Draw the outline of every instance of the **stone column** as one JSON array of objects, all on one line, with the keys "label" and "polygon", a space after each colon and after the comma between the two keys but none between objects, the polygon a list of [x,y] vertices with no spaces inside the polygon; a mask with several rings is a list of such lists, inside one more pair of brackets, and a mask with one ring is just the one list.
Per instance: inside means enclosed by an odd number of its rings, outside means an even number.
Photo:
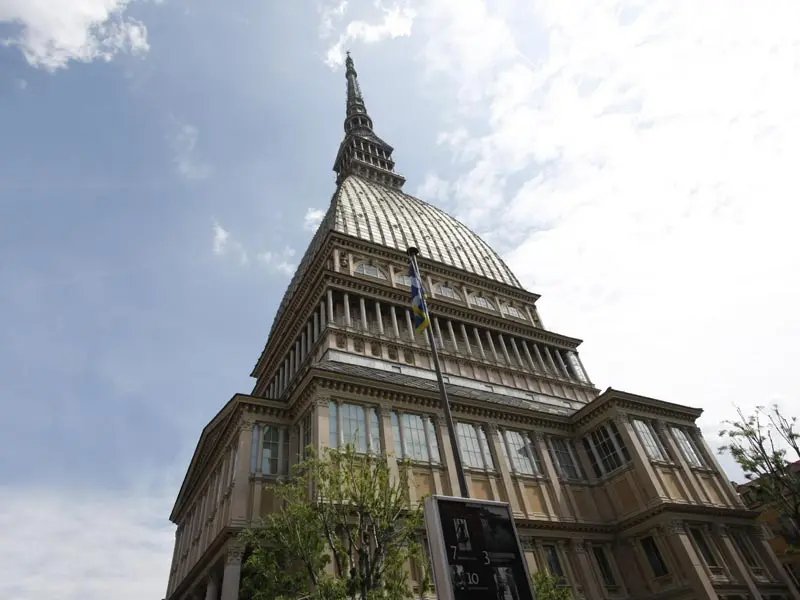
[{"label": "stone column", "polygon": [[499,363],[499,356],[495,347],[490,330],[486,330],[487,338],[488,343],[493,356],[495,361]]},{"label": "stone column", "polygon": [[377,409],[380,427],[380,433],[387,461],[392,478],[396,481],[399,479],[397,461],[399,457],[396,456],[396,442],[394,439],[394,433],[391,418],[391,409],[380,404]]},{"label": "stone column", "polygon": [[360,317],[362,324],[362,330],[369,332],[370,330],[368,316],[366,309],[365,299],[362,295],[359,299]]},{"label": "stone column", "polygon": [[552,369],[554,376],[559,377],[559,371],[553,359],[548,347],[546,345],[541,348],[543,348],[543,353],[547,361],[547,363]]},{"label": "stone column", "polygon": [[461,333],[463,338],[466,349],[466,353],[471,356],[472,355],[471,344],[470,344],[467,332],[465,325],[461,322],[460,327]]},{"label": "stone column", "polygon": [[474,335],[476,341],[482,358],[486,361],[486,356],[485,352],[480,335],[480,331],[477,327],[473,327],[473,331]]},{"label": "stone column", "polygon": [[539,349],[538,344],[534,343],[532,345],[535,356],[540,366],[542,373],[548,375],[551,373]]},{"label": "stone column", "polygon": [[320,320],[322,312],[320,308],[320,312],[315,311],[313,317],[312,321],[313,327],[313,341],[315,341],[319,338],[320,332]]},{"label": "stone column", "polygon": [[639,480],[646,492],[648,505],[657,503],[661,500],[667,500],[668,496],[663,488],[661,481],[655,472],[643,446],[627,415],[617,415],[613,419],[622,437],[623,442],[630,450],[631,457]]},{"label": "stone column", "polygon": [[232,543],[229,547],[227,553],[226,562],[223,574],[221,600],[238,600],[239,596],[239,590],[243,549],[239,546]]},{"label": "stone column", "polygon": [[457,340],[452,323],[453,322],[448,319],[446,322],[451,341],[453,342],[455,352],[459,353],[459,348]]},{"label": "stone column", "polygon": [[[436,422],[442,442],[441,452],[444,458],[444,462],[446,466],[448,479],[452,496],[460,497],[460,489],[451,442],[446,423],[444,417],[436,416]],[[469,485],[469,480],[467,476],[467,485]]]},{"label": "stone column", "polygon": [[504,341],[502,334],[498,334],[498,338],[502,352],[507,364],[511,365],[512,363],[511,359]]},{"label": "stone column", "polygon": [[250,491],[250,469],[251,463],[249,459],[251,451],[255,422],[249,418],[243,418],[239,424],[237,451],[237,458],[231,495],[230,521],[232,526],[247,525]]},{"label": "stone column", "polygon": [[416,341],[415,340],[415,335],[413,323],[411,315],[410,309],[406,308],[405,313],[406,320],[409,331],[409,337],[412,342]]},{"label": "stone column", "polygon": [[396,313],[396,309],[394,306],[390,306],[389,308],[391,319],[392,326],[395,338],[400,339],[400,333],[399,326]]},{"label": "stone column", "polygon": [[385,334],[383,322],[382,317],[381,305],[379,301],[375,301],[375,309],[378,329],[378,333],[382,336]]},{"label": "stone column", "polygon": [[512,350],[521,370],[525,368],[525,363],[522,358],[517,345],[515,341],[514,337],[509,338],[510,345],[511,343]]},{"label": "stone column", "polygon": [[205,600],[219,600],[219,588],[218,583],[215,578],[210,574],[207,581],[206,586]]},{"label": "stone column", "polygon": [[596,575],[595,569],[592,568],[592,564],[587,552],[587,547],[585,542],[581,540],[572,540],[572,545],[573,553],[576,558],[578,569],[577,574],[580,580],[580,584],[587,600],[601,600],[606,596],[603,592],[604,584]]},{"label": "stone column", "polygon": [[687,532],[683,521],[677,520],[670,520],[665,528],[667,536],[671,539],[676,557],[680,562],[689,583],[694,589],[695,597],[699,600],[718,600],[718,596],[708,575],[703,560],[699,557]]},{"label": "stone column", "polygon": [[528,362],[533,373],[538,373],[539,371],[533,358],[528,347],[528,343],[523,339],[521,343],[526,359]]},{"label": "stone column", "polygon": [[[315,399],[315,409],[312,413],[312,438],[314,446],[317,452],[322,452],[324,448],[331,448],[330,431],[330,398],[326,396],[322,396]],[[340,434],[338,426],[336,435]]]},{"label": "stone column", "polygon": [[319,306],[318,317],[320,329],[320,334],[327,324],[327,317],[326,304],[324,300],[321,300]]},{"label": "stone column", "polygon": [[543,435],[537,431],[532,434],[534,439],[537,451],[540,457],[545,476],[548,478],[555,497],[555,502],[556,516],[560,519],[571,519],[575,517],[569,513],[568,504],[559,476],[551,457],[547,443]]},{"label": "stone column", "polygon": [[328,289],[327,294],[327,321],[334,324],[335,318],[334,309],[334,305],[333,290]]},{"label": "stone column", "polygon": [[349,300],[349,294],[345,292],[343,295],[344,299],[344,306],[345,326],[349,328],[352,327],[352,323],[351,316]]},{"label": "stone column", "polygon": [[734,543],[731,539],[727,527],[723,524],[719,524],[716,528],[714,532],[721,542],[722,549],[727,556],[724,562],[731,570],[735,579],[747,586],[750,595],[753,600],[762,600],[762,597],[754,580],[752,577],[749,569],[742,559]]},{"label": "stone column", "polygon": [[500,431],[494,423],[488,423],[488,440],[493,454],[497,459],[497,469],[500,474],[503,487],[508,501],[514,514],[524,514],[524,510],[519,504],[519,498],[516,492],[513,479],[506,460],[502,459],[508,453],[501,451],[501,445],[505,444]]},{"label": "stone column", "polygon": [[437,340],[438,340],[440,350],[444,350],[444,342],[440,326],[439,320],[437,317],[433,317],[432,321],[433,321],[434,328]]}]

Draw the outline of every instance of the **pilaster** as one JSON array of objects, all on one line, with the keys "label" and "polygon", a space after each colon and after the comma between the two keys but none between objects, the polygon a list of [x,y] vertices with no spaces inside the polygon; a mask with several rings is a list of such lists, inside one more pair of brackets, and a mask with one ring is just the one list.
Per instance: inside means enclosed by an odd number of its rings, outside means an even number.
[{"label": "pilaster", "polygon": [[488,440],[491,446],[491,450],[494,456],[497,457],[497,468],[501,478],[501,482],[504,489],[507,500],[511,507],[513,514],[520,514],[523,512],[519,504],[519,500],[509,468],[506,461],[502,459],[505,453],[501,452],[501,444],[504,444],[500,430],[495,424],[491,423],[488,426]]},{"label": "pilaster", "polygon": [[675,519],[668,522],[664,528],[667,536],[673,543],[674,552],[684,571],[691,586],[693,587],[698,600],[717,600],[718,596],[708,575],[703,561],[698,555],[687,532],[683,521]]},{"label": "pilaster", "polygon": [[788,587],[789,593],[789,597],[793,600],[800,600],[800,593],[789,575],[767,541],[764,537],[764,533],[762,528],[756,525],[750,528],[750,534],[753,539],[756,550],[762,561],[766,564],[773,580],[776,579]]},{"label": "pilaster", "polygon": [[723,523],[716,527],[714,532],[720,541],[726,557],[725,563],[730,567],[732,576],[738,581],[746,585],[750,595],[753,600],[762,600],[762,597],[748,568],[742,559],[735,545],[731,539],[727,528]]},{"label": "pilaster", "polygon": [[575,516],[569,513],[569,504],[565,496],[564,490],[551,456],[547,444],[545,437],[538,431],[533,434],[536,444],[536,448],[541,458],[543,468],[553,493],[555,502],[555,511],[554,515],[563,520],[573,520]]},{"label": "pilaster", "polygon": [[[442,441],[442,446],[440,449],[443,454],[446,467],[448,480],[452,496],[457,497],[461,497],[460,490],[451,441],[447,426],[443,416],[436,416],[436,424],[439,431],[439,436]],[[467,478],[467,485],[469,485],[469,479]]]},{"label": "pilaster", "polygon": [[631,450],[631,454],[638,480],[644,488],[647,497],[646,501],[648,505],[656,504],[668,498],[661,481],[655,472],[643,446],[627,415],[616,415],[614,420],[626,446]]},{"label": "pilaster", "polygon": [[233,540],[227,551],[226,561],[223,574],[221,600],[238,600],[239,596],[239,591],[243,548]]},{"label": "pilaster", "polygon": [[235,467],[233,486],[231,494],[230,522],[232,526],[245,525],[248,519],[248,508],[251,484],[250,479],[250,456],[255,423],[251,418],[245,417],[239,423],[237,451],[237,459]]},{"label": "pilaster", "polygon": [[606,594],[602,594],[603,585],[596,576],[595,569],[592,568],[591,560],[588,555],[586,543],[581,540],[571,540],[572,552],[576,559],[578,570],[576,574],[580,582],[584,595],[587,600],[602,600]]}]

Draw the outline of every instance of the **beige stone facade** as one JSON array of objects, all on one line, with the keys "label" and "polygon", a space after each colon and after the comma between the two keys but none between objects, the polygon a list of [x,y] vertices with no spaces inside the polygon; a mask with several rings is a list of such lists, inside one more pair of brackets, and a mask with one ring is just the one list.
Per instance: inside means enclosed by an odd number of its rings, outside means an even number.
[{"label": "beige stone facade", "polygon": [[420,247],[420,266],[429,296],[433,335],[439,347],[471,496],[511,504],[531,570],[548,569],[562,574],[577,599],[632,598],[800,600],[800,595],[763,537],[754,512],[747,510],[695,425],[701,410],[611,389],[600,392],[592,384],[577,352],[580,341],[546,329],[537,311],[538,295],[524,290],[496,253],[464,226],[433,207],[401,192],[402,178],[392,174],[391,148],[371,133],[352,64],[348,60],[348,131],[337,161],[339,183],[329,209],[286,292],[267,343],[252,374],[257,382],[251,395],[236,394],[204,429],[170,517],[178,527],[166,597],[170,600],[237,600],[243,549],[234,543],[237,530],[276,508],[268,484],[287,473],[309,443],[320,449],[352,441],[360,451],[385,453],[396,470],[398,455],[413,461],[411,499],[418,502],[427,494],[457,494],[458,486],[426,338],[412,331],[405,247]]}]

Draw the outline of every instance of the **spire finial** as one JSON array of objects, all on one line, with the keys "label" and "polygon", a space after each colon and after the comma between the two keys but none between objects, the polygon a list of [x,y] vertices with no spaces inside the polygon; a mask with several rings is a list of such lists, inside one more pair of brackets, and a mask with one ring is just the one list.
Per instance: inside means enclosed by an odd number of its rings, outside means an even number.
[{"label": "spire finial", "polygon": [[346,136],[340,147],[334,167],[338,175],[337,184],[349,175],[355,174],[398,189],[402,187],[405,178],[393,172],[395,162],[390,158],[394,149],[374,134],[372,121],[368,114],[358,81],[358,77],[350,51],[346,50],[346,64],[347,96],[346,115],[344,126]]}]

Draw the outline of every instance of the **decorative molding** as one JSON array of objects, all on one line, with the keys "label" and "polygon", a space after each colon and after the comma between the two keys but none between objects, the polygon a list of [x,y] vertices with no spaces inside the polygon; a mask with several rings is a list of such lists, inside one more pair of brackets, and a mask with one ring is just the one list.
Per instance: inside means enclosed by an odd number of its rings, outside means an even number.
[{"label": "decorative molding", "polygon": [[244,551],[244,547],[240,545],[238,541],[234,541],[228,546],[226,554],[226,565],[240,565]]},{"label": "decorative molding", "polygon": [[678,519],[670,519],[664,526],[666,533],[671,534],[681,534],[686,533],[685,521]]},{"label": "decorative molding", "polygon": [[585,554],[587,551],[587,546],[585,540],[573,540],[572,543],[575,552],[579,554]]}]

